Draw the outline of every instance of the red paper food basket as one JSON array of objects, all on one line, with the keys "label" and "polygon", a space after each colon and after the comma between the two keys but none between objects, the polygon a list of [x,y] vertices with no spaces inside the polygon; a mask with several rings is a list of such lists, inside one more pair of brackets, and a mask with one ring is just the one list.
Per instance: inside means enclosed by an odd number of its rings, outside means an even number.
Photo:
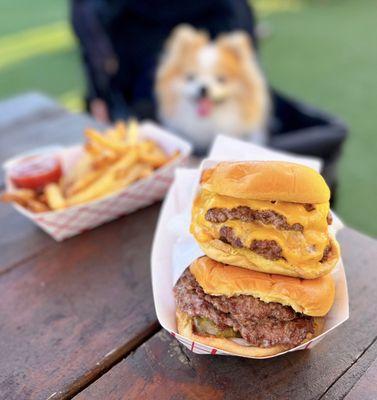
[{"label": "red paper food basket", "polygon": [[[140,137],[154,140],[170,155],[179,149],[180,155],[170,163],[157,170],[150,177],[138,181],[124,189],[92,202],[57,211],[52,211],[40,213],[34,213],[14,203],[15,209],[32,221],[56,240],[60,241],[78,234],[141,208],[145,207],[159,200],[163,199],[173,179],[176,167],[185,163],[191,152],[191,145],[185,141],[162,129],[156,125],[148,122],[140,124]],[[82,146],[72,146],[61,150],[59,154],[62,160],[64,169],[68,169],[82,151]],[[7,178],[7,189],[11,189],[11,184]],[[5,165],[17,160],[16,158],[5,163]]]}]

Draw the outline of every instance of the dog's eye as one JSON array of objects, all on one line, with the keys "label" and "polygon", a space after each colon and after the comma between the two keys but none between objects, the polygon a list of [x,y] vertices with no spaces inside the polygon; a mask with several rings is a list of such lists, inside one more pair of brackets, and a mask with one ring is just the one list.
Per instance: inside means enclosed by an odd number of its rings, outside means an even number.
[{"label": "dog's eye", "polygon": [[191,73],[186,74],[186,77],[185,77],[187,81],[193,81],[195,78],[195,74]]},{"label": "dog's eye", "polygon": [[220,75],[216,76],[216,78],[218,82],[223,84],[226,83],[227,79],[224,75]]}]

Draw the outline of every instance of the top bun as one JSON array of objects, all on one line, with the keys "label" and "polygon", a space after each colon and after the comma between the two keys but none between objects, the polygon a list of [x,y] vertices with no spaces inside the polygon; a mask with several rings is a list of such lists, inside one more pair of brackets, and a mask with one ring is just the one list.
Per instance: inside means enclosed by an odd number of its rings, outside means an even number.
[{"label": "top bun", "polygon": [[212,295],[223,295],[229,297],[240,295],[250,295],[259,299],[265,302],[276,302],[287,306],[291,306],[295,311],[309,316],[318,317],[324,316],[328,313],[334,302],[335,290],[334,282],[330,274],[324,276],[320,278],[308,280],[303,280],[299,278],[263,273],[220,263],[205,256],[197,259],[190,265],[190,270],[199,284],[206,293]]},{"label": "top bun", "polygon": [[244,199],[248,199],[268,201],[275,200],[287,202],[302,203],[324,203],[329,201],[330,197],[330,191],[325,181],[321,175],[314,170],[303,165],[293,163],[276,161],[255,161],[251,162],[221,162],[214,167],[203,172],[201,179],[202,187],[207,190],[222,195]]}]

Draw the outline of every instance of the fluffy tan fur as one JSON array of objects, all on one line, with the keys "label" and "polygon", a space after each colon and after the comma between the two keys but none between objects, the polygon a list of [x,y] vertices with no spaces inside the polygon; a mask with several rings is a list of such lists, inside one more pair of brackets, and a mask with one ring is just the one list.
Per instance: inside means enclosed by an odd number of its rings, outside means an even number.
[{"label": "fluffy tan fur", "polygon": [[200,48],[209,43],[209,36],[203,31],[199,31],[192,28],[188,25],[181,25],[174,29],[165,46],[165,51],[159,67],[157,71],[156,82],[156,92],[159,103],[163,113],[168,116],[173,112],[177,101],[175,93],[171,89],[171,85],[176,76],[184,74],[192,64]]},{"label": "fluffy tan fur", "polygon": [[240,81],[244,90],[238,94],[238,100],[243,117],[247,123],[255,121],[260,121],[260,125],[264,125],[266,121],[268,105],[268,100],[264,82],[258,67],[251,42],[248,36],[240,31],[235,33],[221,36],[216,42],[219,49],[220,58],[217,66],[218,70],[217,72],[231,77],[231,79]]},{"label": "fluffy tan fur", "polygon": [[[229,81],[237,84],[239,88],[236,93],[232,94],[232,101],[236,103],[240,114],[240,126],[245,128],[246,133],[250,133],[250,129],[264,130],[270,107],[268,92],[264,78],[256,59],[251,41],[244,32],[235,32],[221,36],[213,43],[217,52],[217,61],[213,68],[213,76],[223,76]],[[195,29],[187,25],[180,25],[173,32],[167,42],[164,53],[157,71],[155,90],[158,103],[159,113],[163,120],[168,120],[176,114],[180,98],[178,93],[174,89],[177,81],[196,68],[201,69],[198,63],[199,53],[211,44],[210,39],[206,33]],[[239,131],[236,136],[240,136]]]}]

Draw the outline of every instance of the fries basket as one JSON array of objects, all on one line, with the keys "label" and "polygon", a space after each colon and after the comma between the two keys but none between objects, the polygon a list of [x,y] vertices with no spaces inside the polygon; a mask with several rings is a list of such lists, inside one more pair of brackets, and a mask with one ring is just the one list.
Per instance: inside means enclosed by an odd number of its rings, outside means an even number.
[{"label": "fries basket", "polygon": [[[164,198],[172,182],[175,169],[186,162],[191,152],[191,145],[185,141],[162,129],[155,124],[148,122],[140,124],[140,137],[150,139],[158,143],[169,155],[178,150],[180,154],[168,164],[154,171],[149,177],[137,181],[126,188],[94,201],[60,210],[38,213],[34,213],[19,205],[14,204],[15,209],[32,221],[48,234],[58,241],[71,237],[149,205]],[[69,169],[83,150],[81,145],[64,148],[59,152],[63,165],[63,170]],[[11,188],[10,180],[6,179],[7,190]]]},{"label": "fries basket", "polygon": [[[199,182],[201,170],[178,168],[175,173],[175,179],[166,197],[162,208],[153,243],[151,259],[152,287],[157,318],[162,326],[183,345],[195,353],[200,354],[238,356],[239,355],[193,341],[178,334],[175,315],[176,307],[173,292],[173,288],[177,280],[188,265],[203,253],[189,232],[191,207]],[[284,153],[267,150],[262,147],[219,136],[214,145],[210,155],[213,159],[204,160],[200,169],[211,167],[219,161],[228,160],[281,160],[302,163],[319,170],[320,162],[314,159],[292,156]],[[349,304],[346,277],[342,259],[332,272],[336,287],[335,303],[325,318],[325,326],[322,334],[301,345],[275,355],[266,357],[249,357],[253,358],[270,358],[279,356],[288,352],[309,349],[318,344],[322,338],[349,318]],[[336,215],[332,212],[334,220],[332,226],[334,233],[344,226]]]}]

